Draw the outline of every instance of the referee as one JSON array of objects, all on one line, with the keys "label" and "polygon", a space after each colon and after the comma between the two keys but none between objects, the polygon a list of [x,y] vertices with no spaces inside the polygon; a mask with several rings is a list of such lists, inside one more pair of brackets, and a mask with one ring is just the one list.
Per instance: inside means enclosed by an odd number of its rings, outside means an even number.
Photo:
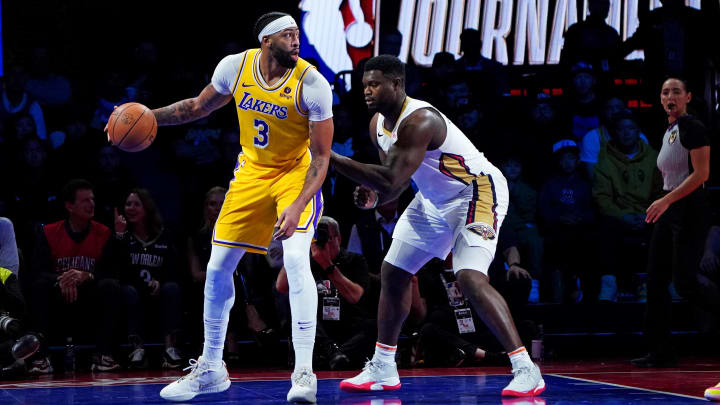
[{"label": "referee", "polygon": [[633,364],[639,367],[673,367],[677,362],[670,344],[671,308],[671,298],[668,288],[673,281],[678,294],[695,304],[703,305],[717,315],[720,299],[700,289],[696,276],[705,238],[709,228],[710,208],[704,185],[710,174],[710,131],[696,118],[688,114],[687,105],[692,97],[684,80],[670,77],[662,85],[661,102],[668,116],[668,127],[664,135],[657,163],[663,178],[664,196],[653,202],[647,210],[646,222],[655,223],[649,247],[648,272],[648,291],[645,330],[649,345],[649,353],[644,357],[632,360]]}]

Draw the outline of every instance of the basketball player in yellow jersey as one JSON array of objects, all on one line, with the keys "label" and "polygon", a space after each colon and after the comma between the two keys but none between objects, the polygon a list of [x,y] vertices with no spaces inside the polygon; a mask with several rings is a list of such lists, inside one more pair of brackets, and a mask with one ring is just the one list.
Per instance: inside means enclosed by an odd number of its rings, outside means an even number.
[{"label": "basketball player in yellow jersey", "polygon": [[309,251],[316,222],[321,215],[322,201],[320,190],[327,171],[333,132],[331,89],[327,81],[307,62],[299,58],[299,30],[292,17],[283,13],[271,13],[261,16],[254,27],[261,47],[225,57],[216,68],[211,82],[199,95],[153,111],[160,126],[182,124],[202,118],[233,100],[238,116],[243,153],[239,156],[237,166],[213,233],[211,257],[208,264],[205,287],[204,316],[204,353],[196,360],[190,360],[190,373],[165,387],[160,394],[166,400],[187,401],[199,394],[221,392],[229,389],[230,381],[222,357],[230,309],[234,303],[233,272],[245,251],[265,253],[272,238],[283,241],[284,263],[288,276],[292,317],[292,335],[296,359],[288,401],[316,402],[317,381],[312,371],[312,351],[314,342],[317,302],[316,287],[310,270]]}]

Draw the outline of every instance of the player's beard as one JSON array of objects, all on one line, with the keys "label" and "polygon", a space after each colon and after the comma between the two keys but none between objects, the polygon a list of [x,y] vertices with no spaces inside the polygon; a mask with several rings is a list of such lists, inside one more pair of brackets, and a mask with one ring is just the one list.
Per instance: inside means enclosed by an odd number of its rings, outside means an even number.
[{"label": "player's beard", "polygon": [[293,60],[291,56],[291,51],[284,51],[278,47],[270,45],[271,54],[276,61],[282,66],[288,68],[293,68],[297,65],[297,61]]}]

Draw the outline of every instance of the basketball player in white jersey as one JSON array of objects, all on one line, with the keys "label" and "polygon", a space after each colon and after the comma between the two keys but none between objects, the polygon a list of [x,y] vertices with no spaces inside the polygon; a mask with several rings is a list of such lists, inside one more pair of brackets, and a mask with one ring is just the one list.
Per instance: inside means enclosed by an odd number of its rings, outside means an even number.
[{"label": "basketball player in white jersey", "polygon": [[394,56],[382,55],[367,61],[363,78],[365,100],[370,111],[375,113],[370,123],[370,137],[379,150],[381,165],[363,164],[337,154],[331,153],[331,162],[342,174],[363,185],[358,191],[357,203],[368,208],[397,198],[412,179],[419,189],[414,199],[400,218],[394,231],[392,244],[383,262],[381,272],[382,284],[378,315],[378,339],[374,356],[359,375],[341,382],[340,389],[353,392],[393,390],[401,387],[395,362],[395,353],[402,324],[409,312],[411,301],[410,278],[432,257],[445,258],[452,251],[453,268],[462,291],[511,357],[514,378],[502,392],[503,396],[534,396],[546,389],[539,368],[532,362],[520,339],[506,303],[500,294],[490,285],[487,273],[494,256],[500,227],[508,207],[508,190],[505,178],[449,119],[428,103],[407,97],[404,90],[404,64]]}]

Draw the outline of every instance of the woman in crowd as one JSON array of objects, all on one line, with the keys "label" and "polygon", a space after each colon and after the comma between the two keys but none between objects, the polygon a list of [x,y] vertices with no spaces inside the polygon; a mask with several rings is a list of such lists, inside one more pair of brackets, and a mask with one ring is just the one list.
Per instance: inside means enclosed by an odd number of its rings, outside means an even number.
[{"label": "woman in crowd", "polygon": [[[101,268],[103,281],[101,287],[106,314],[110,317],[117,307],[121,307],[126,311],[127,331],[131,345],[130,366],[134,368],[146,368],[147,362],[143,341],[147,337],[146,326],[153,326],[146,314],[158,314],[152,318],[157,319],[165,340],[165,350],[163,354],[163,368],[179,368],[182,360],[176,345],[176,336],[181,324],[181,290],[178,282],[179,276],[177,254],[172,238],[163,226],[163,222],[155,203],[146,189],[133,189],[126,198],[122,215],[115,212],[115,236],[111,238],[102,259]],[[95,368],[101,371],[113,364],[103,364],[106,356],[102,356]],[[123,304],[118,306],[117,301]]]}]

